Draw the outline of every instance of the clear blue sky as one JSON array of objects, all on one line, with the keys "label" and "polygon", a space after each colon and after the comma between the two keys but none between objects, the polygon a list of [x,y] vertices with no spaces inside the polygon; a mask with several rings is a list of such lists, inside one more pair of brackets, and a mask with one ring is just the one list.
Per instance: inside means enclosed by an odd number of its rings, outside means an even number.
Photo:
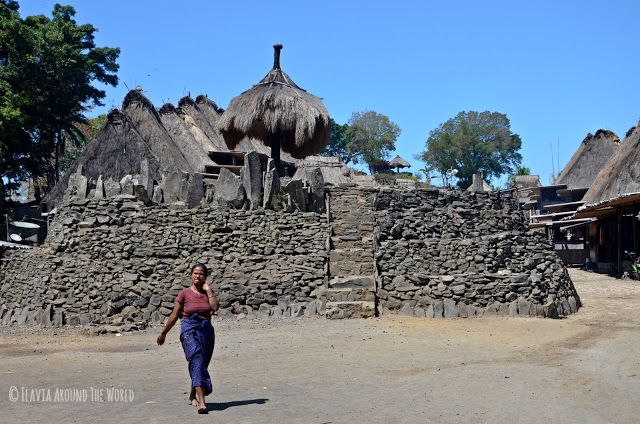
[{"label": "clear blue sky", "polygon": [[[640,36],[636,25],[640,16],[640,1],[603,1],[392,1],[261,1],[69,0],[60,3],[75,6],[77,23],[90,23],[97,27],[96,45],[121,48],[119,86],[107,90],[106,107],[119,107],[128,89],[139,84],[158,108],[166,101],[176,103],[184,95],[206,94],[222,107],[261,78],[271,69],[274,43],[283,43],[282,66],[298,85],[323,99],[333,119],[344,124],[354,111],[373,110],[387,115],[402,128],[396,152],[413,164],[413,172],[424,165],[413,156],[423,150],[429,131],[463,110],[490,110],[508,114],[513,130],[523,138],[523,164],[548,183],[552,172],[551,143],[556,161],[558,140],[560,169],[564,166],[587,133],[606,127],[622,137],[640,118]],[[55,0],[21,0],[21,15],[50,14]]]}]

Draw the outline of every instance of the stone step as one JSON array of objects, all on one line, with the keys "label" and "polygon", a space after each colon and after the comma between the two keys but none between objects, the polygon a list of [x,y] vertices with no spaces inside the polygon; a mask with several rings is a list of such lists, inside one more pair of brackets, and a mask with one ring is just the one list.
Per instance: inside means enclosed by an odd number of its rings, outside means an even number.
[{"label": "stone step", "polygon": [[375,302],[371,301],[346,301],[341,302],[327,302],[324,313],[325,317],[329,319],[358,318],[367,318],[375,316]]},{"label": "stone step", "polygon": [[330,280],[327,287],[334,289],[360,289],[364,288],[372,290],[375,290],[375,281],[373,276],[367,275],[352,275],[344,277],[335,277]]},{"label": "stone step", "polygon": [[355,275],[373,275],[374,271],[374,267],[373,260],[361,261],[356,261],[345,259],[341,260],[332,260],[329,264],[329,271],[332,278],[344,278]]},{"label": "stone step", "polygon": [[367,288],[354,289],[348,288],[323,288],[317,290],[317,298],[322,301],[331,302],[367,301],[374,302],[375,300],[375,292]]}]

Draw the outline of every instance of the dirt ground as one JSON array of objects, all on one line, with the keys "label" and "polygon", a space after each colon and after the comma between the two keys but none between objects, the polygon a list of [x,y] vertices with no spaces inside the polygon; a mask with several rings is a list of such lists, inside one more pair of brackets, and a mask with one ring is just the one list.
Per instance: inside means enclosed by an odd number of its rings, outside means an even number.
[{"label": "dirt ground", "polygon": [[136,334],[89,336],[75,330],[32,331],[0,329],[0,423],[153,423],[196,422],[241,423],[530,423],[640,423],[640,283],[570,270],[584,307],[575,315],[563,320],[488,317],[475,319],[429,320],[398,316],[378,319],[331,321],[319,319],[216,321],[217,343],[211,370],[214,381],[214,394],[208,398],[209,415],[198,416],[193,408],[187,405],[188,372],[175,328],[162,348],[155,345],[156,329]]}]

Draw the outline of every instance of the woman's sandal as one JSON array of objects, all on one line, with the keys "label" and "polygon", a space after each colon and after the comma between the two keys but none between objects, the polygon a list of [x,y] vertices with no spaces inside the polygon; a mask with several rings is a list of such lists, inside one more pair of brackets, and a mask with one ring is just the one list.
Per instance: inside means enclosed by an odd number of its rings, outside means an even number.
[{"label": "woman's sandal", "polygon": [[198,410],[198,414],[208,414],[208,412],[209,412],[207,407],[200,407]]}]

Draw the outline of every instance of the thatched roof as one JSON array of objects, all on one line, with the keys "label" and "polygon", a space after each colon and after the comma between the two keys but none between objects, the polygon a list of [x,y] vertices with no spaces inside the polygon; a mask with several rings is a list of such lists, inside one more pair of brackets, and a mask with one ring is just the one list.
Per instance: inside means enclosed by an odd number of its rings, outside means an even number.
[{"label": "thatched roof", "polygon": [[280,67],[279,56],[282,45],[275,45],[273,69],[256,85],[231,100],[228,108],[222,115],[217,125],[229,149],[234,149],[240,141],[246,137],[262,140],[266,145],[271,145],[272,140],[279,141],[282,150],[289,153],[296,158],[302,158],[320,152],[328,141],[330,132],[329,115],[320,98],[314,96],[297,86]]},{"label": "thatched roof", "polygon": [[216,165],[208,156],[208,152],[214,147],[210,140],[200,137],[196,138],[192,132],[190,127],[184,119],[180,112],[171,104],[167,103],[160,109],[159,114],[163,125],[171,137],[183,154],[192,168],[198,172],[204,172],[207,166]]},{"label": "thatched roof", "polygon": [[583,198],[586,204],[593,204],[611,199],[627,193],[631,193],[640,191],[640,125],[628,133],[627,137],[623,141],[615,154],[602,168],[595,178],[593,183]]},{"label": "thatched roof", "polygon": [[159,160],[163,170],[173,171],[177,169],[187,172],[192,172],[196,171],[191,166],[184,156],[182,152],[171,137],[162,123],[159,114],[148,99],[142,95],[141,90],[131,90],[126,96],[123,103],[122,111],[131,121],[142,138],[149,146],[151,151]]},{"label": "thatched roof", "polygon": [[411,167],[411,164],[409,163],[398,155],[397,156],[390,161],[389,160],[389,165],[393,168],[406,168]]},{"label": "thatched roof", "polygon": [[589,188],[595,179],[598,173],[605,165],[610,158],[617,152],[620,145],[620,139],[616,134],[608,130],[599,129],[593,136],[590,132],[582,142],[570,160],[554,182],[554,184],[566,184],[569,189]]},{"label": "thatched roof", "polygon": [[119,182],[125,175],[141,174],[141,160],[147,160],[149,174],[154,178],[159,179],[161,168],[166,168],[153,152],[148,142],[142,138],[135,125],[127,115],[117,110],[112,110],[108,115],[104,125],[93,140],[88,143],[72,166],[63,176],[46,198],[47,209],[52,210],[60,201],[69,183],[69,178],[82,166],[84,176],[96,180],[101,174],[105,180],[109,178]]}]

